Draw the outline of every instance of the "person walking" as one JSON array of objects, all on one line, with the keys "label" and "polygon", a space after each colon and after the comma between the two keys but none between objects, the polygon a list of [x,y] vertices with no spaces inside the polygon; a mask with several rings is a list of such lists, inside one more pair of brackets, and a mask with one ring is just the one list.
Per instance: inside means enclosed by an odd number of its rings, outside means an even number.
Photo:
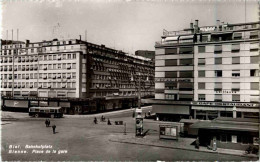
[{"label": "person walking", "polygon": [[46,127],[48,127],[48,119],[46,119],[45,122]]},{"label": "person walking", "polygon": [[97,118],[95,116],[94,121],[94,123],[97,124]]},{"label": "person walking", "polygon": [[55,134],[56,125],[53,125],[52,127],[53,131],[53,134]]},{"label": "person walking", "polygon": [[48,128],[50,125],[50,121],[51,120],[47,119],[48,123],[47,124]]},{"label": "person walking", "polygon": [[108,125],[112,125],[108,117],[108,122],[107,123]]},{"label": "person walking", "polygon": [[195,142],[195,148],[198,149],[199,149],[199,145],[200,145],[198,136]]}]

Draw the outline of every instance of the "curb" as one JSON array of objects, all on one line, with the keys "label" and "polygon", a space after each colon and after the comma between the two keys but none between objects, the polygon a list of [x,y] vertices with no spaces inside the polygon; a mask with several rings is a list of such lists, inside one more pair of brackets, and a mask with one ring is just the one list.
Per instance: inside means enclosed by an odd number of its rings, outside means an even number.
[{"label": "curb", "polygon": [[179,147],[164,146],[160,145],[148,144],[138,143],[132,142],[120,141],[109,139],[109,141],[114,142],[122,143],[133,144],[147,146],[159,147],[163,148],[176,149],[186,150],[190,151],[201,152],[212,153],[217,154],[215,153],[220,154],[232,155],[237,156],[247,157],[254,158],[258,158],[258,156],[256,155],[250,155],[252,154],[246,155],[230,154],[231,153],[217,152],[210,151],[200,150],[191,149]]}]

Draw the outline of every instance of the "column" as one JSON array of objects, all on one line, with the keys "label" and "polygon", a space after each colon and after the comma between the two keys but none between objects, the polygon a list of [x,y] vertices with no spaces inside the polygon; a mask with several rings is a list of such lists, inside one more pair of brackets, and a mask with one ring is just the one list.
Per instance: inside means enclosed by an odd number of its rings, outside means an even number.
[{"label": "column", "polygon": [[194,110],[194,119],[196,119],[196,110]]}]

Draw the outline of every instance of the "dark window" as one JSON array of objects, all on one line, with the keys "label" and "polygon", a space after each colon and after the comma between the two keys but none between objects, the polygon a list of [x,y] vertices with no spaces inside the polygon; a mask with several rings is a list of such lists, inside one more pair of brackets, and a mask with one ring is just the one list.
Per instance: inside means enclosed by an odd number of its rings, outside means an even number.
[{"label": "dark window", "polygon": [[214,52],[215,53],[222,53],[222,45],[215,45]]},{"label": "dark window", "polygon": [[165,73],[165,77],[168,78],[177,78],[177,72],[175,71],[168,71],[166,72]]},{"label": "dark window", "polygon": [[180,47],[179,49],[179,53],[182,54],[192,54],[193,52],[193,47]]},{"label": "dark window", "polygon": [[183,78],[192,78],[193,76],[193,71],[180,71],[180,76],[178,77]]},{"label": "dark window", "polygon": [[215,64],[222,64],[222,58],[215,58]]},{"label": "dark window", "polygon": [[205,46],[198,46],[198,52],[201,53],[205,53]]},{"label": "dark window", "polygon": [[192,91],[193,89],[193,83],[189,82],[190,83],[180,82],[179,85],[179,90],[182,91]]},{"label": "dark window", "polygon": [[179,62],[180,60],[180,65],[193,65],[193,59],[180,59]]},{"label": "dark window", "polygon": [[205,77],[205,71],[198,71],[198,77]]},{"label": "dark window", "polygon": [[257,82],[251,82],[250,85],[250,89],[253,90],[259,90],[259,83]]},{"label": "dark window", "polygon": [[177,59],[168,59],[166,60],[165,61],[165,66],[177,66]]},{"label": "dark window", "polygon": [[250,56],[250,63],[254,64],[258,64],[259,60],[259,56]]},{"label": "dark window", "polygon": [[205,65],[205,58],[199,58],[198,61],[198,65]]},{"label": "dark window", "polygon": [[222,77],[222,70],[215,70],[215,77]]},{"label": "dark window", "polygon": [[198,89],[205,89],[205,83],[198,83]]},{"label": "dark window", "polygon": [[240,101],[240,95],[234,95],[233,93],[232,97],[232,101]]},{"label": "dark window", "polygon": [[232,44],[232,50],[230,51],[235,52],[239,52],[240,50],[240,44]]},{"label": "dark window", "polygon": [[165,89],[177,89],[177,82],[165,82]]},{"label": "dark window", "polygon": [[192,101],[193,99],[193,95],[189,94],[179,94],[179,100],[182,101]]},{"label": "dark window", "polygon": [[232,64],[240,64],[240,57],[232,57]]},{"label": "dark window", "polygon": [[258,76],[258,70],[256,69],[251,69],[250,72],[250,76]]},{"label": "dark window", "polygon": [[166,56],[167,54],[171,55],[169,54],[177,54],[177,48],[166,48],[165,51]]},{"label": "dark window", "polygon": [[232,70],[232,77],[239,77],[240,75],[240,71],[238,70]]}]

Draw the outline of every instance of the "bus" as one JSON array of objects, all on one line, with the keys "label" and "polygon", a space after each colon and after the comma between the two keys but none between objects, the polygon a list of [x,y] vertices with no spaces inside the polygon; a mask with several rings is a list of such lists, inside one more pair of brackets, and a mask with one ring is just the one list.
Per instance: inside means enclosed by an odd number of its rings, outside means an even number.
[{"label": "bus", "polygon": [[63,117],[63,109],[60,107],[30,107],[29,110],[29,116],[36,117],[36,118],[41,117],[59,118]]}]

